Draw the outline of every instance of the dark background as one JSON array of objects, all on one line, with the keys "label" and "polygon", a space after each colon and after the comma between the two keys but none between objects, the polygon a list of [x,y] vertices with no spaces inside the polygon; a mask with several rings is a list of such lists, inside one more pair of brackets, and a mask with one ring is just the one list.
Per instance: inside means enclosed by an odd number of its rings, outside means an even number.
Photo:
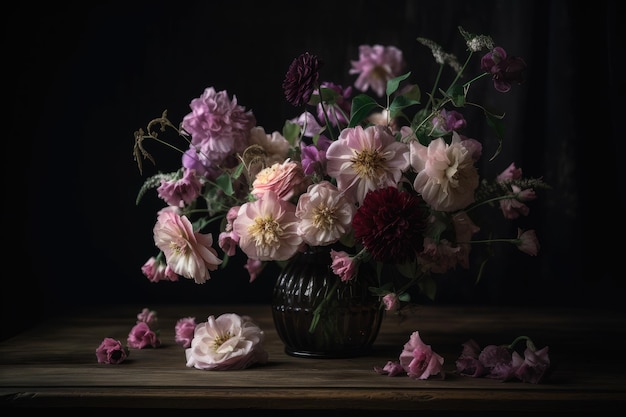
[{"label": "dark background", "polygon": [[[360,1],[270,2],[232,0],[197,2],[93,2],[89,5],[15,5],[3,12],[4,117],[4,243],[2,297],[2,339],[49,316],[81,304],[196,302],[268,302],[273,282],[271,269],[251,285],[246,271],[237,266],[212,274],[212,279],[201,287],[190,281],[150,283],[139,269],[156,251],[151,236],[159,201],[152,195],[136,207],[134,199],[145,177],[157,170],[149,166],[142,178],[132,157],[133,132],[166,109],[176,124],[189,112],[189,102],[210,86],[236,95],[239,103],[254,112],[260,125],[268,131],[281,130],[283,121],[299,113],[284,101],[281,83],[292,58],[307,50],[325,60],[321,78],[349,85],[355,78],[348,75],[349,59],[357,59],[360,44],[396,45],[402,50],[417,83],[428,92],[436,70],[429,50],[415,42],[418,36],[431,38],[463,60],[465,45],[456,28],[489,35],[510,54],[523,57],[528,64],[527,81],[506,94],[497,94],[488,80],[471,91],[475,101],[497,106],[507,112],[505,149],[495,162],[484,167],[486,175],[496,175],[513,161],[529,176],[542,177],[554,187],[533,203],[525,225],[536,228],[542,247],[536,258],[505,248],[477,287],[466,276],[444,279],[437,303],[462,303],[585,306],[623,308],[624,278],[620,271],[624,232],[624,141],[621,127],[624,113],[623,46],[618,46],[617,1],[576,2],[555,0],[427,1]],[[479,119],[470,121],[474,138],[487,137],[491,133]],[[171,155],[171,166],[161,157],[158,169],[175,170],[179,161]]]}]

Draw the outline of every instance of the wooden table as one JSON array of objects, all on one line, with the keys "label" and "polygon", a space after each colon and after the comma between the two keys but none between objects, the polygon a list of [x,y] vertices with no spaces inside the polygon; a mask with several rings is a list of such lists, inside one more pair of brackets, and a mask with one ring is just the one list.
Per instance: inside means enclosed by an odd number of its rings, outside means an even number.
[{"label": "wooden table", "polygon": [[[339,415],[347,410],[358,410],[360,415],[380,415],[382,411],[410,415],[439,414],[488,415],[559,414],[594,415],[616,413],[626,407],[626,368],[625,364],[626,316],[624,312],[591,310],[482,307],[468,306],[419,306],[401,322],[392,314],[385,317],[380,334],[370,355],[352,359],[320,359],[296,358],[286,355],[274,329],[269,306],[128,305],[95,307],[50,319],[43,324],[0,343],[0,405],[4,408],[29,407],[139,409],[273,410],[274,415],[299,410],[298,415]],[[194,316],[199,322],[226,312],[250,315],[266,333],[267,364],[239,371],[204,371],[186,367],[184,349],[174,342],[174,324],[181,317]],[[533,338],[538,348],[548,345],[554,372],[546,383],[501,382],[491,379],[462,377],[455,374],[455,361],[461,351],[461,344],[473,337],[480,345],[507,344],[520,334]],[[414,380],[406,376],[389,377],[377,374],[373,368],[396,358],[413,330],[419,330],[423,341],[444,357],[445,379]],[[143,306],[158,311],[162,347],[131,351],[128,360],[118,365],[97,364],[95,350],[105,336],[124,341]]]}]

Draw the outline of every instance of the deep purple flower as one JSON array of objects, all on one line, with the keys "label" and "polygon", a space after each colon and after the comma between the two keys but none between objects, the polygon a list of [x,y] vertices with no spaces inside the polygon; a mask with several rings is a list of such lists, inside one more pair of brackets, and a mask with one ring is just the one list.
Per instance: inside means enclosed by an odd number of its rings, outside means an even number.
[{"label": "deep purple flower", "polygon": [[483,56],[481,60],[481,68],[486,72],[492,74],[493,78],[494,86],[499,92],[509,92],[512,83],[521,84],[524,80],[523,73],[526,68],[526,63],[522,58],[516,57],[508,57],[506,51],[500,47],[495,47],[492,51]]},{"label": "deep purple flower", "polygon": [[319,75],[319,71],[323,64],[316,55],[313,55],[306,52],[294,59],[290,65],[282,85],[287,101],[291,104],[297,107],[306,104],[309,100],[318,83]]}]

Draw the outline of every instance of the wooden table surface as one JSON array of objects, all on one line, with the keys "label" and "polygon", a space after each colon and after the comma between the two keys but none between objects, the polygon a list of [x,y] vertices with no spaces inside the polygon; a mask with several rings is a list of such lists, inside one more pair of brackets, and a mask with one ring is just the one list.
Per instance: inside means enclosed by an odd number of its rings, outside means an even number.
[{"label": "wooden table surface", "polygon": [[[0,405],[4,408],[33,407],[84,408],[205,409],[209,410],[243,409],[285,411],[300,410],[299,416],[324,410],[322,416],[345,410],[359,410],[361,415],[392,411],[396,414],[420,412],[478,414],[506,412],[508,416],[529,413],[595,415],[613,413],[626,407],[626,373],[624,345],[626,338],[626,317],[624,312],[575,309],[551,309],[460,306],[422,306],[415,309],[402,321],[387,314],[371,355],[349,359],[320,359],[296,358],[286,355],[273,326],[270,307],[265,305],[215,306],[183,305],[127,305],[95,307],[53,318],[0,344]],[[199,322],[226,312],[250,315],[266,333],[265,347],[269,354],[268,364],[238,371],[204,371],[186,367],[184,349],[174,342],[174,325],[179,318],[193,316]],[[472,337],[481,345],[510,343],[518,335],[530,336],[539,348],[548,345],[553,371],[547,383],[533,384],[516,381],[504,382],[482,378],[463,377],[455,374],[455,362],[465,341]],[[414,380],[406,376],[389,377],[377,374],[372,368],[397,358],[409,335],[418,329],[423,340],[444,358],[445,379]],[[158,312],[161,344],[159,348],[131,349],[129,358],[120,365],[97,364],[95,350],[104,337],[113,337],[124,342],[139,313],[145,306]]]}]

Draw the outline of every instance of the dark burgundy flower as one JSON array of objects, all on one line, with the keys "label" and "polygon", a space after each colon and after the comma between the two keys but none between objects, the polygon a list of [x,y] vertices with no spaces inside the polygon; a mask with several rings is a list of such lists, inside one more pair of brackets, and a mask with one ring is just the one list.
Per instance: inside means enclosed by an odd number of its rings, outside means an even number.
[{"label": "dark burgundy flower", "polygon": [[512,83],[521,84],[524,80],[523,73],[526,68],[526,63],[522,58],[516,57],[509,57],[504,49],[500,47],[495,47],[492,51],[483,56],[481,60],[481,68],[486,72],[490,73],[493,77],[494,87],[501,92],[507,92],[510,90]]},{"label": "dark burgundy flower", "polygon": [[308,102],[317,85],[319,77],[319,71],[323,64],[316,56],[306,52],[294,59],[290,65],[282,85],[287,101],[294,106],[300,106]]},{"label": "dark burgundy flower", "polygon": [[353,218],[353,226],[355,238],[360,241],[375,260],[388,263],[404,263],[414,260],[423,249],[423,234],[427,225],[426,221],[428,212],[424,206],[423,201],[419,196],[401,191],[394,187],[388,187],[369,192]]}]

